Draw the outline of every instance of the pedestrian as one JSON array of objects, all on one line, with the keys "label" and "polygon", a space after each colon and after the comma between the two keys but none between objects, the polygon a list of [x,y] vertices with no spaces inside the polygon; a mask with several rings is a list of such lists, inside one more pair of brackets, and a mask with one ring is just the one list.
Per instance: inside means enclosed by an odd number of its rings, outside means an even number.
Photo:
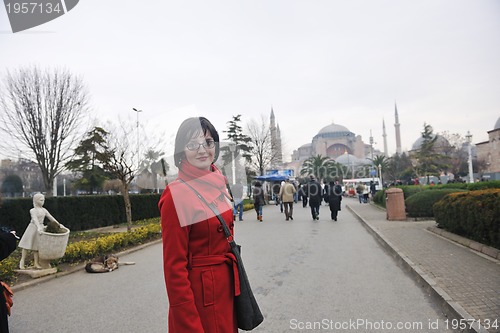
[{"label": "pedestrian", "polygon": [[305,185],[299,184],[299,191],[298,189],[299,195],[299,200],[302,200],[303,206],[303,208],[306,208],[308,203],[307,187]]},{"label": "pedestrian", "polygon": [[39,261],[38,242],[41,232],[44,231],[44,222],[45,218],[62,226],[43,206],[45,201],[45,195],[38,193],[33,196],[33,206],[35,207],[30,210],[31,219],[20,241],[18,246],[22,248],[21,257],[19,265],[20,269],[25,269],[25,262],[29,251],[33,251],[34,263],[34,267],[38,269],[42,268]]},{"label": "pedestrian", "polygon": [[185,120],[179,127],[175,141],[174,162],[179,171],[177,179],[166,186],[159,202],[161,218],[163,249],[163,266],[165,282],[169,301],[168,324],[168,332],[173,333],[214,332],[227,333],[238,333],[237,324],[234,308],[234,298],[239,292],[239,285],[235,279],[238,275],[235,259],[218,218],[207,205],[215,206],[233,235],[234,228],[233,211],[227,187],[227,181],[223,174],[214,164],[219,155],[219,134],[209,120],[203,117],[193,117]]},{"label": "pedestrian", "polygon": [[369,196],[370,190],[369,186],[365,185],[362,186],[364,186],[362,194],[363,196],[363,203],[368,203],[369,201]]},{"label": "pedestrian", "polygon": [[257,219],[261,222],[263,221],[262,212],[262,208],[265,204],[265,200],[264,193],[262,186],[262,185],[259,181],[255,181],[253,192],[254,208],[257,214]]},{"label": "pedestrian", "polygon": [[370,191],[372,199],[372,201],[375,195],[377,190],[376,191],[376,186],[373,180],[371,180],[370,183]]},{"label": "pedestrian", "polygon": [[[0,260],[7,258],[16,248],[16,240],[19,239],[16,234],[16,232],[7,227],[0,227]],[[3,285],[0,289],[0,333],[9,333],[8,318],[9,313],[7,308],[6,301],[3,291]]]},{"label": "pedestrian", "polygon": [[286,221],[293,220],[293,212],[294,196],[296,192],[295,188],[288,178],[281,187],[279,192],[279,196],[284,205],[284,209]]},{"label": "pedestrian", "polygon": [[327,194],[328,202],[331,213],[331,219],[335,221],[337,221],[338,213],[341,209],[342,193],[342,188],[338,181],[338,180],[334,181],[331,181],[328,186],[327,190]]},{"label": "pedestrian", "polygon": [[364,202],[364,198],[363,193],[365,189],[365,187],[363,183],[359,182],[357,186],[356,187],[356,192],[358,196],[358,199],[360,204]]},{"label": "pedestrian", "polygon": [[280,210],[282,214],[284,211],[283,204],[281,200],[280,199],[279,193],[280,189],[284,182],[278,183],[279,182],[275,182],[272,186],[273,197],[275,202],[275,206],[280,205]]},{"label": "pedestrian", "polygon": [[234,185],[232,186],[231,191],[233,196],[234,204],[234,211],[233,209],[234,220],[236,220],[236,216],[238,215],[239,219],[239,221],[243,221],[243,194],[244,188],[241,182],[242,181],[238,179]]},{"label": "pedestrian", "polygon": [[310,175],[310,180],[307,186],[308,199],[310,208],[311,209],[311,213],[313,220],[319,220],[319,209],[323,198],[322,193],[322,189],[320,183],[316,180],[314,175]]}]

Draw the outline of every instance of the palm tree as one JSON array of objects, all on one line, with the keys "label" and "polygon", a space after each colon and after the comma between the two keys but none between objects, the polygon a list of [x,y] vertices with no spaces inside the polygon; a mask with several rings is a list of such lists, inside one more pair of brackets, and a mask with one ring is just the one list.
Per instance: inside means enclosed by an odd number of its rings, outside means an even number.
[{"label": "palm tree", "polygon": [[376,168],[379,170],[379,176],[381,184],[379,185],[383,185],[382,176],[383,170],[385,170],[388,166],[389,162],[389,158],[388,158],[384,155],[376,155],[374,159],[368,159],[371,160]]},{"label": "palm tree", "polygon": [[329,158],[329,157],[318,154],[309,158],[305,160],[300,171],[301,176],[313,175],[319,180],[323,180],[327,178],[332,178],[339,175],[339,167],[337,163]]}]

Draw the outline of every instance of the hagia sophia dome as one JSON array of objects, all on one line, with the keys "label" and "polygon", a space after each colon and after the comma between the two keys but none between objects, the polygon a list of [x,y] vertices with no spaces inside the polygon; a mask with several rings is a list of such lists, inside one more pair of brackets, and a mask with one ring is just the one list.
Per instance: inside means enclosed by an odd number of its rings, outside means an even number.
[{"label": "hagia sophia dome", "polygon": [[[434,147],[439,148],[449,147],[450,145],[449,141],[444,137],[438,134],[435,136],[437,136],[436,143],[435,141]],[[423,137],[419,137],[413,144],[412,146],[412,150],[419,150],[421,147],[424,141],[424,139]]]},{"label": "hagia sophia dome", "polygon": [[356,135],[350,131],[344,126],[337,124],[333,123],[331,124],[326,126],[322,128],[314,138],[328,138],[343,137],[350,136],[354,137]]},{"label": "hagia sophia dome", "polygon": [[364,143],[360,135],[357,135],[344,126],[339,124],[332,123],[321,128],[313,137],[311,142],[304,144],[292,153],[292,161],[296,161],[303,160],[312,156],[320,155],[335,159],[341,157],[340,161],[347,157],[343,154],[348,154],[353,157],[348,159],[351,165],[354,161],[359,162],[360,160],[364,160],[370,150],[370,146]]}]

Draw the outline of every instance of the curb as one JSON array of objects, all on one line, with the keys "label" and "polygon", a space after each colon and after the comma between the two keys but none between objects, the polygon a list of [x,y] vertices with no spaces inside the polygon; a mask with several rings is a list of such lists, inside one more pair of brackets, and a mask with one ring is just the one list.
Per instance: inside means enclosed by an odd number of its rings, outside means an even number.
[{"label": "curb", "polygon": [[437,284],[431,277],[424,272],[416,265],[403,253],[373,227],[369,222],[365,220],[352,209],[349,205],[345,205],[349,210],[375,238],[382,246],[396,261],[425,291],[429,293],[431,297],[441,309],[448,318],[460,320],[460,319],[475,323],[469,328],[461,332],[472,333],[489,333],[487,330],[477,327],[477,322],[460,304],[455,301],[441,288]]},{"label": "curb", "polygon": [[[46,282],[50,280],[70,274],[85,269],[86,262],[75,265],[66,271],[62,271],[55,274],[43,277],[38,278],[16,285],[12,286],[11,288],[13,292],[20,291],[39,284]],[[146,247],[159,243],[163,240],[161,239],[154,240],[150,242],[133,247],[123,251],[115,254],[119,257],[133,252],[138,251]]]},{"label": "curb", "polygon": [[490,257],[494,259],[500,260],[500,250],[469,239],[444,230],[437,227],[429,227],[426,229],[438,235],[448,239],[473,250],[481,253]]}]

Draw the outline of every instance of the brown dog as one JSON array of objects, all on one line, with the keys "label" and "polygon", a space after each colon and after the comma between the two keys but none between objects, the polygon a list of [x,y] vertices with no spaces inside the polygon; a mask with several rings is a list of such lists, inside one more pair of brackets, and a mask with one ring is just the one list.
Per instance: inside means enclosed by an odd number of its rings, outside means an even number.
[{"label": "brown dog", "polygon": [[[111,272],[114,270],[119,268],[118,256],[113,254],[102,256],[93,261],[86,264],[85,269],[88,273],[102,273]],[[125,262],[121,265],[131,265],[136,264],[133,262]]]}]

